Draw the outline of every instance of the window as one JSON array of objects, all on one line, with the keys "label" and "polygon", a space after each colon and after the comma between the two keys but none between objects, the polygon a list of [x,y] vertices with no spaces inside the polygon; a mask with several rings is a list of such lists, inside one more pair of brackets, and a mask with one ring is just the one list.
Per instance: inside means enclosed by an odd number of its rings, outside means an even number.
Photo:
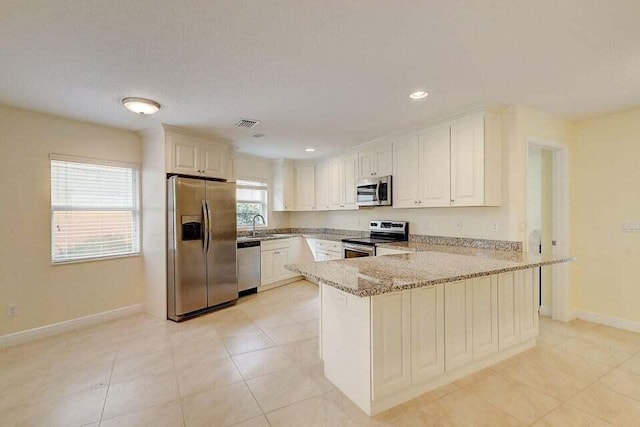
[{"label": "window", "polygon": [[[252,226],[252,221],[255,215],[260,214],[265,218],[265,226],[267,219],[267,202],[268,198],[267,193],[267,184],[263,182],[238,180],[236,183],[237,187],[237,227],[243,227]],[[260,219],[256,219],[256,225],[263,225]]]},{"label": "window", "polygon": [[51,155],[51,214],[52,236],[52,262],[57,263],[131,255],[140,253],[139,232],[139,172],[138,167],[126,164],[79,159],[66,156]]}]

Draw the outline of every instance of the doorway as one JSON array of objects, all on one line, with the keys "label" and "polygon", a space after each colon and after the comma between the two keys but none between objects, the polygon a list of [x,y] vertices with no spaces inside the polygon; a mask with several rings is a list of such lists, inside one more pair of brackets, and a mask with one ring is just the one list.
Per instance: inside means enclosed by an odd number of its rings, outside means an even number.
[{"label": "doorway", "polygon": [[[569,223],[568,150],[566,146],[555,142],[529,138],[527,145],[527,213],[525,247],[527,252],[545,255],[569,254]],[[541,315],[548,316],[556,320],[568,321],[573,319],[569,304],[568,268],[566,264],[556,264],[541,268],[538,285],[540,293],[539,303]]]},{"label": "doorway", "polygon": [[[554,155],[551,149],[536,145],[528,145],[528,174],[527,235],[529,252],[544,254],[553,254],[553,165]],[[551,266],[539,267],[539,311],[541,315],[551,317],[553,300],[552,295],[553,272]]]}]

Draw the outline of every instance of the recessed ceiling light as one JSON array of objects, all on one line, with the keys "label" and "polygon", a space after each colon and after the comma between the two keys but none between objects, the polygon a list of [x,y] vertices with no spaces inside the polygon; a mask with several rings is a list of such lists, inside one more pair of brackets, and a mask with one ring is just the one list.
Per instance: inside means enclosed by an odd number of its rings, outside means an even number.
[{"label": "recessed ceiling light", "polygon": [[315,152],[315,148],[306,148],[305,151],[308,152]]},{"label": "recessed ceiling light", "polygon": [[426,98],[429,94],[428,92],[424,91],[415,91],[409,95],[410,98],[416,100]]},{"label": "recessed ceiling light", "polygon": [[143,98],[133,97],[125,97],[121,101],[124,107],[131,111],[140,115],[146,115],[153,114],[157,113],[160,109],[161,105],[155,101]]},{"label": "recessed ceiling light", "polygon": [[261,138],[266,136],[265,134],[259,133],[255,133],[251,135],[252,137],[257,138]]}]

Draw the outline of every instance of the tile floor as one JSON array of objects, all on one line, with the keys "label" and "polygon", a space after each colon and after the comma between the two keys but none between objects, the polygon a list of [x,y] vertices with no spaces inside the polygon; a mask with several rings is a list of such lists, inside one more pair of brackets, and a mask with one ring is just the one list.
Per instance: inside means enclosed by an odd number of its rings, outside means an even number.
[{"label": "tile floor", "polygon": [[318,293],[315,285],[302,281],[243,299],[236,306],[179,324],[138,315],[1,350],[0,355],[0,426],[228,426],[500,426],[504,425],[567,426],[640,425],[640,335],[580,321],[565,324],[542,318],[538,347],[370,419],[324,379],[318,353]]}]

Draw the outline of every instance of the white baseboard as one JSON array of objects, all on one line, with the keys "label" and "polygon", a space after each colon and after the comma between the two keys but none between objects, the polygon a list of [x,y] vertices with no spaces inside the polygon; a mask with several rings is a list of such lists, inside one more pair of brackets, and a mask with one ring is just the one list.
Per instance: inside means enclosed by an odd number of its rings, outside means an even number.
[{"label": "white baseboard", "polygon": [[552,307],[548,306],[540,306],[539,310],[539,314],[543,316],[550,317],[552,317],[553,313],[552,311]]},{"label": "white baseboard", "polygon": [[143,312],[144,304],[133,305],[91,315],[65,321],[11,334],[0,336],[0,348],[11,346],[46,337],[74,330],[134,314]]},{"label": "white baseboard", "polygon": [[578,310],[574,311],[576,317],[583,320],[613,327],[620,329],[636,332],[640,332],[640,322],[603,314]]}]

